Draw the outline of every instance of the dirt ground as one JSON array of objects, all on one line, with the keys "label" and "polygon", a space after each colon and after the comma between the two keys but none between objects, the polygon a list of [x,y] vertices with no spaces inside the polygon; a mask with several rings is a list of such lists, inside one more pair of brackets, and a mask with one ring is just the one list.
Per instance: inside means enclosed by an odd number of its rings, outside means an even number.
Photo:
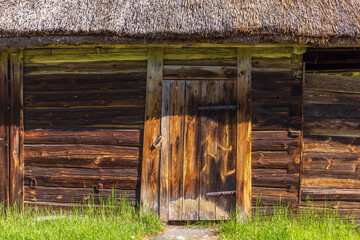
[{"label": "dirt ground", "polygon": [[215,240],[219,238],[215,235],[215,230],[210,228],[189,227],[185,226],[181,226],[167,225],[165,228],[164,232],[158,236],[151,238],[154,240],[185,240],[189,239],[210,240]]}]

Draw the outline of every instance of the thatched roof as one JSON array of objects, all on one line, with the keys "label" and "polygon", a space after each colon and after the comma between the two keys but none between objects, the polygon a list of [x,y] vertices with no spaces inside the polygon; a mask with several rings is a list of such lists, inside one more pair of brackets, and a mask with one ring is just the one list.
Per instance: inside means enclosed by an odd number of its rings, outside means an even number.
[{"label": "thatched roof", "polygon": [[0,44],[45,44],[68,43],[72,44],[91,43],[193,43],[197,42],[232,43],[288,43],[333,46],[337,45],[352,46],[359,44],[360,24],[360,0],[355,0],[0,0]]}]

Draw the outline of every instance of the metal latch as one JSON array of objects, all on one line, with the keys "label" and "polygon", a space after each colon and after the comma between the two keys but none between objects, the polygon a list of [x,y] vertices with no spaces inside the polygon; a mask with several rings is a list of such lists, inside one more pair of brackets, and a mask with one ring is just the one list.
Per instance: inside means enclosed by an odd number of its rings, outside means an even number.
[{"label": "metal latch", "polygon": [[198,110],[235,110],[239,108],[239,105],[219,105],[217,106],[200,106],[199,105]]},{"label": "metal latch", "polygon": [[30,181],[30,188],[36,189],[37,187],[37,182],[36,178],[31,178]]},{"label": "metal latch", "polygon": [[229,195],[232,196],[236,196],[236,193],[238,192],[234,191],[221,191],[219,192],[209,192],[205,194],[206,197],[219,196]]}]

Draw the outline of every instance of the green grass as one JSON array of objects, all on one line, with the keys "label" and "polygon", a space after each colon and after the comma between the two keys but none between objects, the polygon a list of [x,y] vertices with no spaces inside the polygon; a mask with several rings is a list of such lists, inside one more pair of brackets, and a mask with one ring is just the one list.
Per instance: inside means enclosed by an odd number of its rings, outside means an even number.
[{"label": "green grass", "polygon": [[[163,222],[152,213],[142,213],[140,219],[138,210],[125,200],[118,202],[109,198],[108,200],[101,203],[99,208],[92,203],[85,207],[55,213],[48,210],[28,210],[20,211],[15,207],[6,209],[6,213],[0,214],[0,239],[10,239],[14,240],[21,239],[34,239],[38,240],[45,239],[52,239],[50,240],[63,239],[141,239],[145,236],[153,235],[163,230]],[[3,208],[0,211],[4,213]]]},{"label": "green grass", "polygon": [[286,209],[278,208],[273,215],[264,216],[256,213],[254,217],[243,221],[233,219],[228,221],[221,221],[218,227],[219,229],[218,233],[221,239],[287,239],[296,240],[317,239],[321,240],[325,239],[329,240],[334,239],[338,240],[339,239],[360,239],[360,230],[357,224],[350,218],[342,218],[336,213],[326,210],[320,211],[316,211],[312,209],[308,210],[301,210],[295,215],[290,215]]}]

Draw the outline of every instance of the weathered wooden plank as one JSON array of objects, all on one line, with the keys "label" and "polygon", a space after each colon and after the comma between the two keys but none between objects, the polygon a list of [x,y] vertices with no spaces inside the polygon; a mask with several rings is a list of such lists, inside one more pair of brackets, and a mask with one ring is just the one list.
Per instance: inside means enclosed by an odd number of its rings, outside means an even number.
[{"label": "weathered wooden plank", "polygon": [[252,169],[261,168],[268,168],[287,169],[289,173],[290,172],[298,172],[300,167],[300,155],[298,154],[289,154],[288,152],[284,151],[253,151],[252,154]]},{"label": "weathered wooden plank", "polygon": [[335,136],[350,137],[360,137],[360,121],[357,119],[347,119],[345,118],[341,119],[331,118],[309,117],[304,117],[304,134],[307,135]]},{"label": "weathered wooden plank", "polygon": [[64,167],[100,168],[138,168],[140,163],[140,152],[142,149],[138,147],[110,146],[104,145],[94,145],[72,144],[26,144],[24,147],[25,160],[25,165],[30,166]]},{"label": "weathered wooden plank", "polygon": [[360,139],[356,137],[350,137],[318,136],[313,136],[305,135],[304,138],[304,152],[312,152],[335,153],[349,153],[360,154]]},{"label": "weathered wooden plank", "polygon": [[331,170],[340,171],[353,171],[355,172],[360,171],[360,158],[358,154],[348,153],[304,153],[303,164],[303,169],[311,169],[324,170],[333,171]]},{"label": "weathered wooden plank", "polygon": [[165,65],[164,68],[164,79],[182,79],[186,80],[203,79],[236,79],[236,67],[222,66],[189,66],[169,65]]},{"label": "weathered wooden plank", "polygon": [[301,202],[301,206],[312,208],[317,208],[336,209],[352,209],[353,211],[356,210],[360,209],[360,202],[355,202],[357,201],[352,202],[346,201],[312,201],[309,199],[305,200],[307,201]]},{"label": "weathered wooden plank", "polygon": [[73,129],[29,129],[25,130],[24,134],[24,138],[25,144],[44,143],[51,144],[49,143],[64,144],[82,144],[105,145],[115,145],[138,146],[142,146],[142,130],[138,129],[106,129],[96,128],[90,129],[75,128]]},{"label": "weathered wooden plank", "polygon": [[184,161],[183,186],[183,196],[184,200],[183,205],[183,220],[199,220],[199,174],[200,170],[199,157],[199,146],[198,142],[199,134],[199,125],[198,127],[199,118],[198,107],[200,103],[201,85],[200,81],[186,81],[185,110],[185,125],[184,148]]},{"label": "weathered wooden plank", "polygon": [[25,55],[24,60],[25,63],[50,63],[73,62],[94,62],[98,61],[102,62],[107,61],[133,60],[148,60],[147,52],[147,48],[127,49],[125,48],[120,51],[111,49],[101,49],[99,54],[95,48],[93,49],[51,49],[51,53],[43,52],[42,54],[32,55]]},{"label": "weathered wooden plank", "polygon": [[257,48],[252,48],[251,51],[251,57],[254,58],[266,57],[267,58],[291,58],[291,54],[294,52],[294,48],[290,47],[276,47],[272,48],[261,47]]},{"label": "weathered wooden plank", "polygon": [[118,91],[80,92],[24,92],[24,107],[27,109],[44,109],[49,108],[58,109],[81,108],[91,107],[92,108],[122,107],[145,107],[145,90],[134,90],[132,91]]},{"label": "weathered wooden plank", "polygon": [[165,48],[164,51],[164,59],[167,60],[189,60],[210,59],[223,59],[236,58],[236,48],[200,48],[184,47],[182,48]]},{"label": "weathered wooden plank", "polygon": [[287,151],[292,148],[295,148],[300,147],[300,139],[288,138],[286,139],[274,139],[273,141],[265,139],[263,140],[253,140],[252,143],[252,150],[255,151],[261,150],[266,151]]},{"label": "weathered wooden plank", "polygon": [[9,180],[10,184],[9,193],[9,203],[12,204],[17,203],[21,205],[23,201],[23,170],[24,166],[23,159],[23,134],[24,130],[23,123],[23,56],[22,49],[18,51],[12,52],[10,54],[10,114],[9,139],[10,153],[9,164],[10,168],[9,173]]},{"label": "weathered wooden plank", "polygon": [[[206,192],[214,192],[216,188],[216,180],[215,176],[216,172],[217,161],[216,157],[218,153],[218,147],[216,139],[218,138],[218,111],[205,110],[199,112],[200,118],[200,159],[201,163],[200,178],[200,191],[199,220],[215,220],[216,212],[215,203],[215,199],[206,197]],[[219,81],[201,81],[201,98],[200,105],[214,105],[218,104],[219,98]]]},{"label": "weathered wooden plank", "polygon": [[357,189],[331,189],[311,188],[303,188],[302,191],[302,197],[301,195],[302,200],[306,200],[308,198],[314,200],[343,200],[360,201],[360,191]]},{"label": "weathered wooden plank", "polygon": [[102,169],[66,168],[57,168],[30,166],[25,166],[25,184],[30,186],[30,179],[35,178],[38,186],[59,187],[89,188],[93,188],[101,186],[106,189],[118,189],[127,190],[138,189],[140,184],[140,170],[136,168],[118,169]]},{"label": "weathered wooden plank", "polygon": [[124,61],[96,62],[75,62],[67,63],[69,62],[57,63],[50,62],[44,63],[29,63],[25,64],[24,69],[24,75],[28,76],[35,75],[47,75],[70,74],[81,74],[79,75],[88,74],[106,74],[127,73],[146,72],[146,67],[147,61],[132,61],[126,60]]},{"label": "weathered wooden plank", "polygon": [[309,177],[328,177],[342,179],[346,179],[351,180],[355,179],[356,180],[360,178],[360,171],[356,171],[350,170],[351,171],[343,170],[335,170],[317,169],[303,169],[302,172],[302,174],[304,178]]},{"label": "weathered wooden plank", "polygon": [[143,128],[144,120],[144,107],[125,107],[123,108],[98,108],[76,109],[28,109],[24,111],[26,121],[25,122],[25,128],[60,128],[67,127],[71,128],[82,127],[103,127],[110,128],[114,127],[123,128]]},{"label": "weathered wooden plank", "polygon": [[289,83],[296,82],[296,78],[293,77],[290,70],[288,71],[263,71],[259,70],[251,69],[251,72],[252,82],[253,80],[255,85],[257,81],[270,82],[280,82]]},{"label": "weathered wooden plank", "polygon": [[76,54],[80,55],[89,54],[99,54],[97,55],[106,54],[110,54],[119,53],[124,55],[129,54],[129,55],[134,54],[142,54],[147,55],[147,48],[141,47],[137,47],[131,46],[133,47],[120,48],[105,46],[91,46],[86,47],[81,46],[81,47],[77,46],[76,48],[72,48],[68,46],[64,47],[63,46],[58,48],[53,46],[49,48],[28,49],[24,50],[24,56],[28,57],[29,56],[36,56],[43,55],[41,56],[56,55],[72,55]]},{"label": "weathered wooden plank", "polygon": [[163,221],[168,221],[169,217],[169,161],[171,161],[170,156],[170,85],[171,81],[163,81],[162,86],[162,94],[161,127],[161,136],[163,137],[163,141],[161,147],[160,172],[160,190],[159,192],[160,216]]},{"label": "weathered wooden plank", "polygon": [[360,180],[358,179],[336,178],[336,176],[322,177],[314,175],[310,176],[303,177],[301,183],[303,188],[309,187],[311,187],[310,188],[315,186],[319,188],[329,189],[334,188],[339,188],[356,189],[360,189]]},{"label": "weathered wooden plank", "polygon": [[324,90],[331,92],[356,93],[360,93],[360,79],[358,78],[352,77],[338,76],[330,75],[312,74],[308,74],[310,73],[306,74],[305,83],[305,89],[325,91]]},{"label": "weathered wooden plank", "polygon": [[[216,164],[216,172],[217,192],[228,191],[234,191],[236,188],[236,174],[235,170],[236,160],[236,111],[230,110],[226,110],[224,111],[218,111],[218,118],[218,151]],[[229,218],[229,214],[235,210],[236,205],[235,196],[220,196],[216,198],[216,214],[215,218],[218,220]],[[220,84],[219,92],[220,97],[219,102],[220,105],[231,105],[236,104],[237,99],[236,90],[236,82],[232,81],[221,81]]]},{"label": "weathered wooden plank", "polygon": [[301,65],[294,63],[292,63],[291,58],[287,57],[277,58],[259,57],[259,58],[252,57],[252,69],[281,69],[285,70],[285,69],[289,71],[291,69],[300,69],[301,67]]},{"label": "weathered wooden plank", "polygon": [[94,91],[115,91],[142,90],[146,89],[146,72],[142,72],[138,73],[107,74],[89,74],[85,75],[73,74],[51,75],[29,76],[24,76],[24,92],[56,92],[61,91],[65,92]]},{"label": "weathered wooden plank", "polygon": [[87,203],[89,202],[97,204],[101,203],[105,203],[108,198],[113,198],[119,200],[122,198],[125,198],[131,202],[135,202],[140,198],[136,190],[103,189],[85,188],[74,188],[52,187],[45,187],[39,186],[34,188],[25,185],[25,194],[24,201],[41,202],[45,202],[68,203]]},{"label": "weathered wooden plank", "polygon": [[150,209],[155,212],[159,212],[159,176],[160,156],[160,152],[159,148],[155,149],[152,149],[153,143],[160,137],[161,129],[162,90],[163,66],[163,48],[149,48],[148,55],[147,81],[146,92],[145,115],[143,146],[142,175],[141,173],[141,199],[140,197],[141,204],[144,210]]},{"label": "weathered wooden plank", "polygon": [[192,66],[236,66],[236,58],[234,55],[233,58],[229,57],[229,58],[207,59],[199,59],[191,60],[184,59],[164,60],[164,66],[167,65],[173,65]]},{"label": "weathered wooden plank", "polygon": [[237,51],[238,70],[236,92],[237,90],[237,103],[240,107],[237,111],[237,128],[236,133],[237,137],[236,170],[236,189],[237,193],[236,198],[236,207],[240,210],[243,217],[251,215],[251,118],[250,103],[251,81],[251,54],[253,54],[249,48],[238,48]]},{"label": "weathered wooden plank", "polygon": [[252,184],[253,186],[274,187],[293,187],[298,188],[299,182],[299,173],[288,173],[287,169],[252,169]]},{"label": "weathered wooden plank", "polygon": [[325,90],[327,89],[319,90],[313,90],[307,89],[304,93],[304,101],[307,103],[325,104],[352,105],[356,105],[358,106],[360,102],[360,94],[339,93],[335,92],[329,92]]},{"label": "weathered wooden plank", "polygon": [[183,219],[183,187],[184,178],[183,180],[184,157],[184,135],[185,119],[184,115],[185,107],[185,81],[172,81],[170,85],[170,129],[171,129],[169,138],[170,152],[170,156],[169,169],[170,173],[169,194],[169,220],[176,220]]},{"label": "weathered wooden plank", "polygon": [[8,93],[8,52],[4,51],[0,53],[0,204],[7,205],[9,198],[9,179],[8,172],[9,174],[8,151],[8,127],[6,126],[7,120]]},{"label": "weathered wooden plank", "polygon": [[311,117],[337,118],[355,119],[359,119],[360,117],[360,103],[359,101],[359,105],[353,105],[331,104],[325,104],[305,103],[304,106],[304,116]]},{"label": "weathered wooden plank", "polygon": [[287,205],[285,204],[289,204],[294,205],[290,207],[292,207],[296,206],[298,201],[298,193],[285,188],[273,188],[257,187],[253,187],[252,192],[252,202],[254,206],[257,205],[257,206],[261,205],[272,206],[279,206],[282,204]]}]

